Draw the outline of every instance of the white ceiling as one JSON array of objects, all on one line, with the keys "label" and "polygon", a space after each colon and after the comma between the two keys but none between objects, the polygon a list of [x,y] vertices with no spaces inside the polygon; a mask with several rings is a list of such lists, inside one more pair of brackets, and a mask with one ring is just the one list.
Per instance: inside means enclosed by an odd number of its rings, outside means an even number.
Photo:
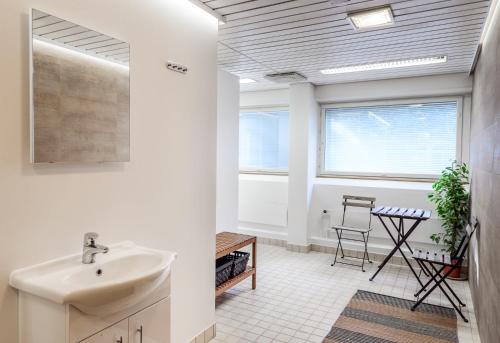
[{"label": "white ceiling", "polygon": [[[227,19],[227,24],[220,25],[219,42],[219,64],[222,68],[243,78],[251,78],[259,82],[242,86],[242,90],[253,90],[284,87],[263,79],[264,75],[270,73],[296,71],[307,77],[310,82],[322,84],[426,75],[469,71],[489,8],[490,0],[287,0],[200,0]],[[335,67],[438,55],[448,55],[448,63],[394,69],[324,76],[319,70]],[[395,20],[394,26],[358,32],[354,30],[346,18],[347,12],[374,7],[391,4]]]}]

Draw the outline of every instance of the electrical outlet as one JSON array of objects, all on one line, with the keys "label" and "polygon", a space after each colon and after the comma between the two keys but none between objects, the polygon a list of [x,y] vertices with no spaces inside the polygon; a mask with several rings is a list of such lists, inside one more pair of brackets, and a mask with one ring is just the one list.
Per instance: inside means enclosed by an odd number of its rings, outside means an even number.
[{"label": "electrical outlet", "polygon": [[166,64],[167,69],[184,74],[185,74],[188,72],[188,68],[187,67],[174,62],[168,61]]}]

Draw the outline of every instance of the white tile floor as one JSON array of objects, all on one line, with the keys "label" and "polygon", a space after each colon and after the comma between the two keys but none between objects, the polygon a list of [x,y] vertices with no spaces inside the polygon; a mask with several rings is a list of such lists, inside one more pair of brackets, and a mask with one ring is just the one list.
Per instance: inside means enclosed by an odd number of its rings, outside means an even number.
[{"label": "white tile floor", "polygon": [[[333,257],[328,254],[313,252],[306,254],[291,252],[283,248],[260,244],[258,248],[258,269],[257,290],[252,290],[248,279],[216,299],[217,337],[212,342],[230,343],[235,342],[321,342],[353,295],[360,289],[414,300],[413,294],[417,288],[417,282],[408,268],[388,264],[372,283],[368,279],[375,269],[376,265],[369,265],[365,274],[358,268],[338,264],[331,268]],[[458,322],[459,343],[469,342],[480,343],[476,321],[473,311],[470,292],[467,282],[453,282],[452,286],[468,306],[465,312],[470,321],[465,324],[459,317]],[[436,291],[427,302],[447,306],[451,306],[440,292]]]}]

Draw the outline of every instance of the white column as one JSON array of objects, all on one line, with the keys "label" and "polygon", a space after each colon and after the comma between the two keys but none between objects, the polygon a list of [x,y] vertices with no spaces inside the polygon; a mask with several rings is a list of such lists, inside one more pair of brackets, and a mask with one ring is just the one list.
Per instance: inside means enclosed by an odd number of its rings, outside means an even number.
[{"label": "white column", "polygon": [[219,70],[218,75],[217,116],[217,169],[216,192],[216,228],[217,232],[226,231],[237,231],[238,225],[238,210],[239,154],[239,101],[240,91],[239,78],[225,71]]},{"label": "white column", "polygon": [[315,99],[315,86],[309,83],[299,83],[290,86],[290,96],[289,119],[290,132],[289,175],[288,216],[288,244],[291,249],[296,249],[298,245],[301,251],[308,249],[308,215],[311,199],[314,179],[316,175],[316,170],[318,128],[320,115],[320,110],[318,104]]}]

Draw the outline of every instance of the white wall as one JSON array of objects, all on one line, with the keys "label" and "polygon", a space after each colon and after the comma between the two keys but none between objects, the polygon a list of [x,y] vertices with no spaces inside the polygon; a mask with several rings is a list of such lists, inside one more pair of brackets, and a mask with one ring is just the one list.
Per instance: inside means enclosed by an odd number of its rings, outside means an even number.
[{"label": "white wall", "polygon": [[317,102],[315,100],[315,86],[309,83],[299,83],[290,85],[289,128],[290,126],[288,176],[288,243],[298,246],[308,246],[308,231],[303,229],[307,227],[309,211],[312,199],[313,185],[313,181],[316,174],[316,158],[317,154],[316,143],[318,135],[319,109]]},{"label": "white wall", "polygon": [[239,177],[239,210],[238,217],[240,230],[245,231],[248,227],[248,233],[252,234],[256,232],[266,237],[286,240],[288,236],[288,176],[264,175],[241,174]]},{"label": "white wall", "polygon": [[[318,178],[315,183],[308,225],[310,243],[331,246],[335,244],[335,233],[327,232],[326,228],[328,224],[340,224],[342,219],[342,198],[343,194],[375,197],[378,205],[396,206],[410,208],[421,208],[434,210],[434,206],[427,201],[427,195],[431,190],[431,183],[425,183],[389,181],[335,179],[322,179]],[[372,225],[374,229],[370,235],[370,252],[387,253],[393,246],[388,235],[378,219],[372,217]],[[412,235],[410,241],[415,242],[416,246],[423,247],[427,244],[432,244],[429,236],[441,228],[435,212],[433,217],[418,228]],[[368,209],[363,208],[349,209],[347,216],[349,225],[367,226],[369,221]],[[348,242],[344,245],[354,249],[361,249],[361,243],[355,242]],[[321,213],[325,208],[330,214],[325,216]]]},{"label": "white wall", "polygon": [[238,147],[239,145],[239,110],[240,104],[239,100],[240,86],[238,77],[222,70],[218,70],[217,118],[217,175],[216,228],[217,232],[237,230],[238,224],[238,193],[239,155]]},{"label": "white wall", "polygon": [[[426,198],[431,189],[431,183],[324,178],[314,178],[308,218],[307,227],[303,227],[303,231],[307,232],[308,242],[330,246],[335,244],[333,237],[328,237],[325,228],[330,223],[340,223],[342,210],[341,199],[343,194],[373,196],[377,198],[377,203],[404,207],[425,208],[434,209]],[[464,95],[463,123],[466,128],[463,139],[463,157],[466,162],[469,154],[468,144],[470,117],[470,93],[472,89],[472,80],[465,74],[450,74],[446,75],[362,82],[316,86],[315,94],[316,100],[319,104],[340,102],[437,96]],[[240,213],[252,211],[258,213],[262,203],[268,201],[265,197],[260,198],[256,196],[263,190],[273,187],[273,182],[280,186],[275,188],[274,198],[286,198],[288,189],[282,185],[287,182],[287,176],[277,176],[274,180],[264,176],[241,175],[240,180]],[[240,101],[242,106],[249,107],[255,106],[264,107],[290,105],[290,89],[259,92],[246,92],[241,94]],[[253,215],[261,220],[255,226],[247,220],[239,225],[245,233],[254,233],[266,237],[288,239],[289,229],[264,225],[264,216]],[[385,253],[393,246],[382,225],[374,221],[374,230],[370,238],[370,251]],[[420,245],[431,244],[429,237],[431,233],[440,229],[440,224],[434,212],[433,218],[421,225],[411,238]],[[367,223],[369,217],[364,212],[354,213],[354,220],[360,223]],[[322,214],[323,209],[330,210],[331,218]],[[291,141],[296,140],[304,141],[301,137],[291,137]],[[247,189],[250,181],[252,185],[251,193]],[[355,244],[348,245],[354,249],[360,248]],[[266,213],[267,218],[271,215]],[[287,98],[289,102],[285,104]],[[318,109],[318,119],[320,114]]]},{"label": "white wall", "polygon": [[317,87],[316,98],[319,103],[345,102],[356,101],[387,99],[406,98],[430,96],[446,96],[466,94],[472,93],[472,79],[467,74],[461,73],[455,74],[437,75],[421,77],[404,78],[362,82],[357,82],[341,84],[323,85]]},{"label": "white wall", "polygon": [[242,108],[249,107],[253,107],[284,106],[288,106],[290,102],[290,89],[276,89],[278,90],[273,90],[253,92],[242,92],[240,95],[240,105]]},{"label": "white wall", "polygon": [[[0,4],[0,30],[3,34],[0,62],[0,234],[3,242],[0,251],[0,342],[13,343],[17,342],[17,292],[8,286],[8,274],[14,269],[80,251],[84,232],[95,231],[101,234],[99,241],[104,244],[128,240],[144,245],[179,252],[172,274],[172,313],[173,343],[184,343],[214,323],[214,279],[216,147],[216,58],[217,20],[185,0],[150,0],[146,1],[96,0],[77,1],[59,0],[3,0]],[[131,162],[122,164],[57,165],[34,166],[29,163],[28,100],[28,14],[31,6],[128,42],[131,46]],[[184,75],[166,70],[164,63],[169,59],[189,66],[189,73]]]}]

